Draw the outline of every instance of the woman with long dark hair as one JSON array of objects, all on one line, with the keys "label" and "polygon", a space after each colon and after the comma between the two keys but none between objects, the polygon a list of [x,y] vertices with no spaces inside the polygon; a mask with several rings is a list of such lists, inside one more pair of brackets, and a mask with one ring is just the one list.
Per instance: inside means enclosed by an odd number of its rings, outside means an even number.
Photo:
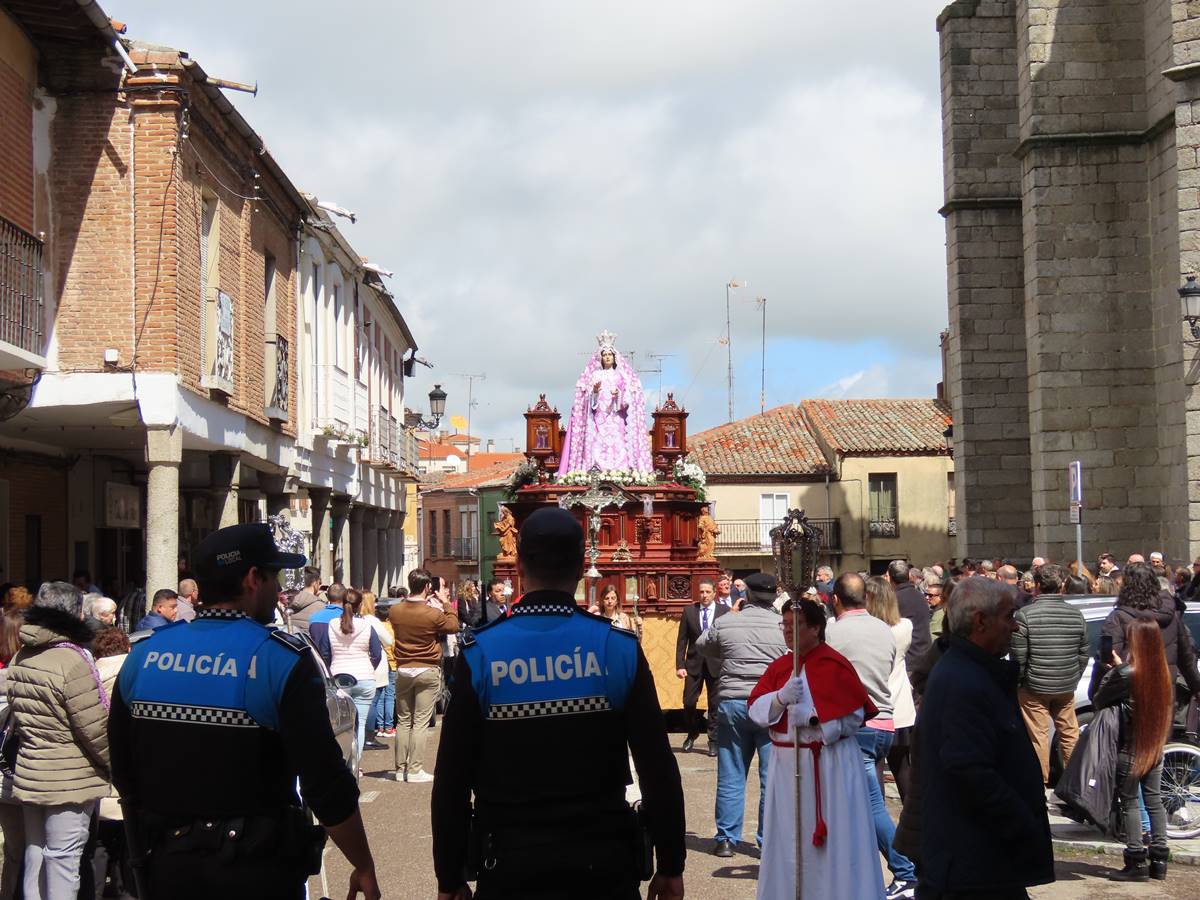
[{"label": "woman with long dark hair", "polygon": [[355,686],[346,689],[357,710],[357,767],[365,745],[366,725],[376,690],[375,671],[383,657],[381,642],[369,621],[360,615],[363,599],[362,592],[351,588],[346,590],[340,618],[330,623],[328,634],[331,655],[330,670],[333,675],[348,674],[356,679]]},{"label": "woman with long dark hair", "polygon": [[[1114,653],[1115,667],[1106,674],[1092,701],[1096,710],[1120,704],[1121,720],[1117,773],[1126,834],[1124,868],[1109,877],[1118,881],[1146,881],[1151,877],[1165,880],[1168,856],[1165,813],[1161,796],[1163,749],[1169,736],[1173,719],[1173,689],[1160,628],[1153,620],[1139,618],[1130,623],[1127,634],[1125,662]],[[1149,815],[1151,839],[1148,857],[1140,839],[1142,832],[1138,802],[1139,786]]]}]

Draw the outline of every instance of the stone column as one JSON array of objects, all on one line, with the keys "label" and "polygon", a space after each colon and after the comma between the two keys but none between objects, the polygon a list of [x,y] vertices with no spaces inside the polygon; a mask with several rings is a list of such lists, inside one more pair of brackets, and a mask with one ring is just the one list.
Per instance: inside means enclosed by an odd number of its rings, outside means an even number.
[{"label": "stone column", "polygon": [[167,428],[152,428],[147,431],[147,453],[148,473],[146,529],[147,565],[146,576],[146,598],[152,597],[154,592],[165,587],[175,589],[178,579],[179,537],[179,470],[182,458],[182,430],[178,425]]},{"label": "stone column", "polygon": [[285,513],[290,517],[290,501],[295,492],[294,483],[290,483],[287,475],[264,474],[260,472],[258,476],[259,486],[266,498],[266,513],[268,517]]},{"label": "stone column", "polygon": [[391,516],[391,523],[389,531],[392,549],[391,559],[392,567],[392,579],[391,584],[399,585],[403,584],[405,560],[405,545],[403,527],[405,515],[402,511],[394,511]]},{"label": "stone column", "polygon": [[309,488],[311,539],[309,549],[309,565],[320,569],[323,578],[331,578],[333,570],[333,557],[329,531],[329,508],[331,493],[330,489]]},{"label": "stone column", "polygon": [[350,545],[349,552],[346,556],[349,562],[345,569],[345,583],[357,587],[363,583],[365,541],[364,543],[364,516],[367,508],[358,505],[350,507],[349,516]]},{"label": "stone column", "polygon": [[379,559],[378,584],[377,595],[386,596],[388,586],[394,581],[394,563],[392,554],[391,531],[392,514],[390,510],[380,510],[377,517],[377,522],[379,538]]},{"label": "stone column", "polygon": [[365,508],[362,523],[362,567],[360,580],[354,585],[363,589],[372,590],[377,578],[379,563],[379,543],[377,527],[377,510],[373,508]]},{"label": "stone column", "polygon": [[210,492],[213,497],[215,528],[222,528],[238,524],[238,495],[240,475],[240,454],[215,453],[210,456]]},{"label": "stone column", "polygon": [[351,569],[351,553],[355,549],[351,533],[351,522],[352,502],[349,497],[341,496],[332,498],[331,507],[333,537],[330,547],[330,569],[324,574],[333,580],[344,584],[350,579]]}]

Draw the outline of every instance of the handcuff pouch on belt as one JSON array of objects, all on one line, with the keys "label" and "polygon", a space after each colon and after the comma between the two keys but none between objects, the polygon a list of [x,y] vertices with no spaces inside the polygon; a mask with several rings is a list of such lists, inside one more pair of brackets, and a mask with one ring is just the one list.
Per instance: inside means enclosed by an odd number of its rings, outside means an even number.
[{"label": "handcuff pouch on belt", "polygon": [[566,825],[561,823],[484,826],[476,812],[471,815],[468,835],[466,880],[474,880],[481,876],[502,881],[512,878],[526,879],[586,873],[603,877],[635,873],[639,881],[648,881],[654,874],[653,840],[645,825],[641,803],[628,808],[622,820],[614,818],[607,828],[595,828],[595,821]]},{"label": "handcuff pouch on belt", "polygon": [[153,829],[156,833],[152,851],[165,855],[198,853],[213,857],[214,862],[223,864],[281,859],[293,862],[305,876],[320,872],[322,855],[327,836],[323,827],[311,824],[307,812],[295,807],[288,807],[276,815],[256,815],[219,818],[199,818],[187,823],[165,824]]}]

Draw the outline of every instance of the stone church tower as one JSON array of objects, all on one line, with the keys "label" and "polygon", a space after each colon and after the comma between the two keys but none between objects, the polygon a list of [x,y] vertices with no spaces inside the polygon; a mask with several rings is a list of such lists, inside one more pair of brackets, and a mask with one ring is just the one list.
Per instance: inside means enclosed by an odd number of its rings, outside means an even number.
[{"label": "stone church tower", "polygon": [[1200,354],[1184,323],[1178,290],[1187,275],[1200,273],[1200,3],[1166,0],[957,0],[939,15],[949,302],[948,389],[953,406],[959,555],[1075,558],[1074,527],[1068,521],[1068,464],[1083,461],[1085,562],[1092,566],[1098,553],[1163,550],[1174,563],[1189,561],[1200,548]]}]

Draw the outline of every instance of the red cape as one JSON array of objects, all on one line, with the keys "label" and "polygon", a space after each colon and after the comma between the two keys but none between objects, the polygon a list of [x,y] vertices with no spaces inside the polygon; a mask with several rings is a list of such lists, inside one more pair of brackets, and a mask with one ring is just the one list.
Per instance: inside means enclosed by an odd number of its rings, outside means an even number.
[{"label": "red cape", "polygon": [[[807,678],[818,720],[823,723],[843,717],[863,708],[867,721],[878,713],[852,665],[846,658],[825,643],[821,643],[801,659],[801,668]],[[750,694],[747,705],[751,705],[761,696],[779,690],[793,675],[793,656],[791,651],[770,664]],[[789,728],[786,710],[780,720],[772,725],[770,730],[786,734]]]}]

